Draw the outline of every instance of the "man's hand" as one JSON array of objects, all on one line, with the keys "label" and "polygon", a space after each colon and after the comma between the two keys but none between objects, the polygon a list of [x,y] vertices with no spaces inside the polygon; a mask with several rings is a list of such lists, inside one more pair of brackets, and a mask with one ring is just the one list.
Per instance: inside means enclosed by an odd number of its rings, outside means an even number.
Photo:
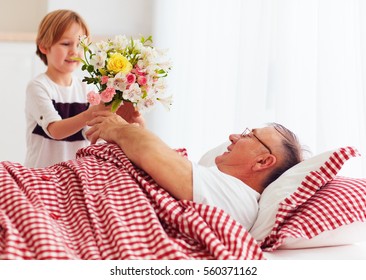
[{"label": "man's hand", "polygon": [[130,102],[124,102],[123,105],[120,106],[116,112],[116,113],[129,123],[136,123],[143,127],[145,126],[145,122],[143,117],[142,116],[139,111],[137,111],[133,104]]},{"label": "man's hand", "polygon": [[117,139],[116,140],[118,128],[122,128],[120,127],[129,123],[122,118],[122,117],[114,113],[106,111],[98,111],[93,113],[94,118],[87,123],[87,125],[92,127],[86,132],[87,139],[88,138],[92,144],[96,143],[98,139],[102,139],[108,142],[115,143]]}]

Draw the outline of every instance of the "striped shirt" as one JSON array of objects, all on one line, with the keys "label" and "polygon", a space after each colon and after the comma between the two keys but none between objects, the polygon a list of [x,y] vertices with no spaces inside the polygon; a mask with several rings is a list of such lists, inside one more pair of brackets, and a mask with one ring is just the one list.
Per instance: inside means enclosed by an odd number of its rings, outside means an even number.
[{"label": "striped shirt", "polygon": [[89,143],[84,136],[83,129],[74,134],[66,138],[59,140],[53,139],[49,133],[47,128],[50,123],[74,116],[84,111],[89,107],[86,98],[88,90],[87,85],[81,82],[78,78],[74,77],[70,86],[65,87],[54,83],[44,72],[28,83],[26,91],[26,102],[25,106],[26,124],[26,139],[27,151],[24,165],[28,167],[44,167],[75,158],[77,150],[88,145]]}]

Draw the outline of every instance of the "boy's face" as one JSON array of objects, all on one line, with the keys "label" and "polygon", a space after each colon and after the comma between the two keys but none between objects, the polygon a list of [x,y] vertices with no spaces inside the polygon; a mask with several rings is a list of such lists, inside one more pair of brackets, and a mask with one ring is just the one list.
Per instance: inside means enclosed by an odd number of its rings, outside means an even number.
[{"label": "boy's face", "polygon": [[80,54],[78,48],[79,41],[79,37],[85,34],[84,30],[77,23],[73,23],[63,34],[59,41],[58,41],[48,49],[44,50],[47,57],[49,71],[55,71],[59,73],[70,74],[78,67],[79,63],[71,58],[81,55]]}]

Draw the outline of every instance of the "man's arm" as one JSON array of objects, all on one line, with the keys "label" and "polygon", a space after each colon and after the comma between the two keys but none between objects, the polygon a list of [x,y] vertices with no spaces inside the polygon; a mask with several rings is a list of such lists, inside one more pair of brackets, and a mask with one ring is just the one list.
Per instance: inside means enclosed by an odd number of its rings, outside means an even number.
[{"label": "man's arm", "polygon": [[160,138],[141,126],[128,123],[118,115],[107,112],[95,112],[95,118],[87,124],[91,127],[86,134],[90,141],[94,143],[100,138],[108,142],[115,143],[120,146],[129,159],[145,171],[162,187],[167,190],[170,194],[178,199],[193,200],[192,167],[191,162],[177,153],[163,142]]}]

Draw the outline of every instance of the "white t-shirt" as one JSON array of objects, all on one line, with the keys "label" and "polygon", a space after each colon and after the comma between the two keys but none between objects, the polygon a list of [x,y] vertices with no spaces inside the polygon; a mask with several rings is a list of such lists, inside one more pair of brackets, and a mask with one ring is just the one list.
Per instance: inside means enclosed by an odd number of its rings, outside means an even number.
[{"label": "white t-shirt", "polygon": [[62,140],[56,140],[52,138],[47,129],[50,123],[74,116],[88,109],[87,92],[91,88],[77,78],[73,76],[72,85],[64,87],[54,83],[44,72],[28,83],[26,91],[26,102],[25,106],[26,126],[26,139],[27,151],[24,165],[28,167],[46,167],[67,160],[74,159],[78,149],[89,145],[89,141],[86,139],[82,130]]},{"label": "white t-shirt", "polygon": [[196,202],[215,206],[220,208],[241,224],[249,231],[257,218],[258,210],[258,201],[261,195],[238,179],[222,172],[215,166],[206,167],[192,162],[193,174],[193,200]]}]

